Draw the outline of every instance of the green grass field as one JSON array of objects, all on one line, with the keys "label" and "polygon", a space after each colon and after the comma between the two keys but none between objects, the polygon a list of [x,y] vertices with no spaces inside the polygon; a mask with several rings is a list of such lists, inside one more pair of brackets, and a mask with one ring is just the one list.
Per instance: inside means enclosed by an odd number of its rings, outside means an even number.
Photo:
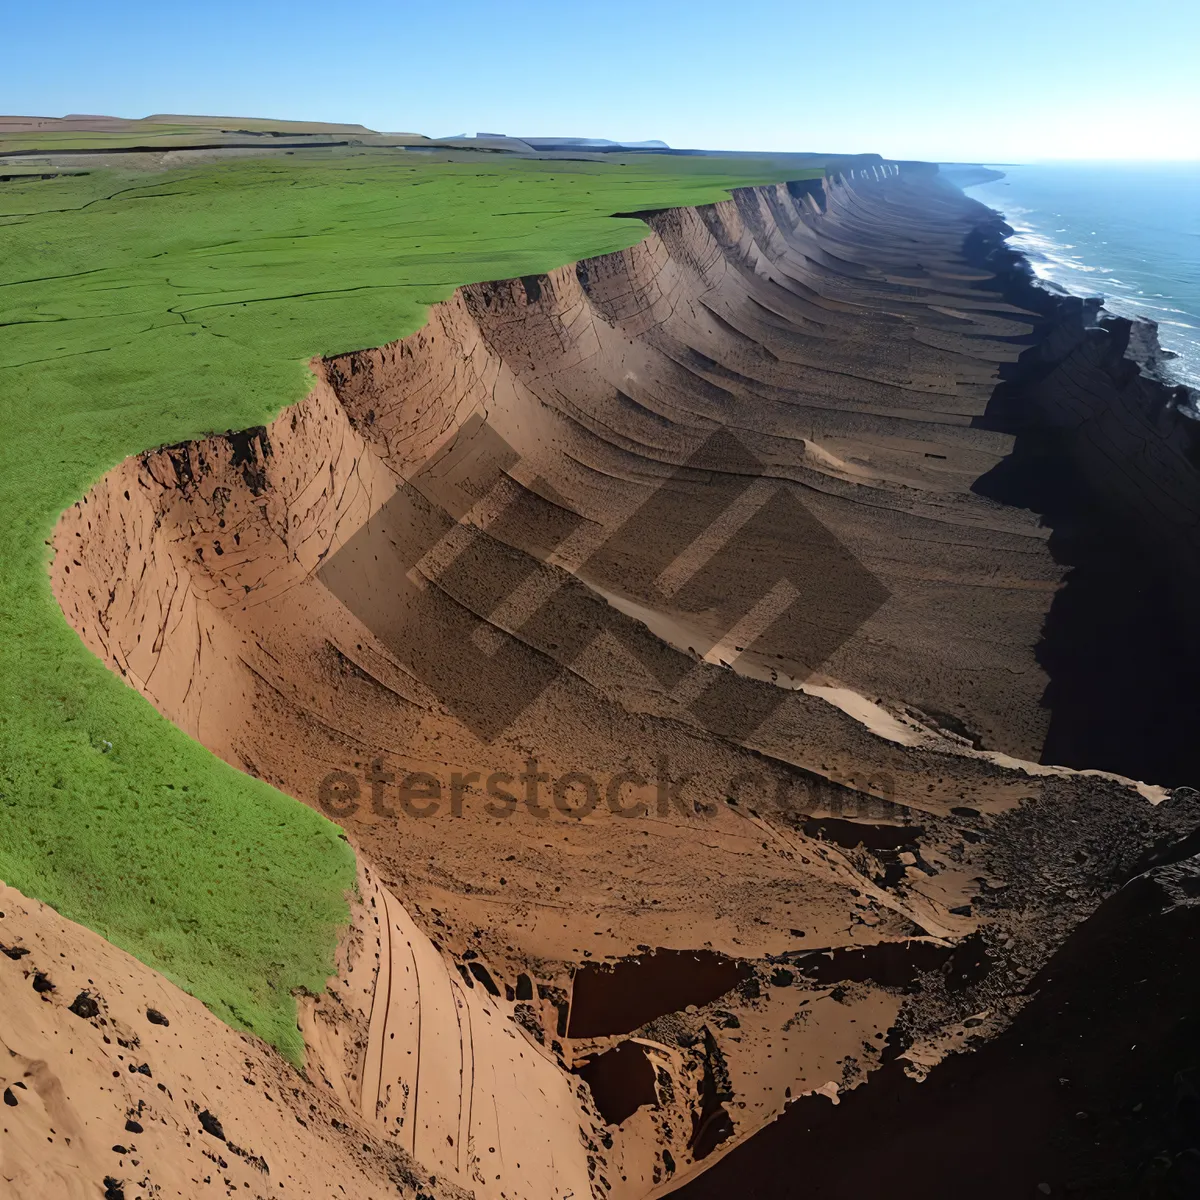
[{"label": "green grass field", "polygon": [[228,767],[176,729],[89,653],[65,622],[49,590],[49,540],[57,515],[122,458],[153,446],[265,422],[308,390],[310,356],[380,344],[417,330],[429,306],[463,283],[534,273],[634,244],[646,233],[643,223],[608,214],[721,200],[729,187],[822,173],[770,160],[635,156],[625,162],[467,161],[365,152],[341,157],[306,155],[139,176],[112,173],[0,184],[0,865],[0,878],[106,936],[192,993],[233,1026],[259,1034],[298,1062],[302,1055],[292,991],[322,988],[354,875],[353,855],[336,827],[298,802]]}]

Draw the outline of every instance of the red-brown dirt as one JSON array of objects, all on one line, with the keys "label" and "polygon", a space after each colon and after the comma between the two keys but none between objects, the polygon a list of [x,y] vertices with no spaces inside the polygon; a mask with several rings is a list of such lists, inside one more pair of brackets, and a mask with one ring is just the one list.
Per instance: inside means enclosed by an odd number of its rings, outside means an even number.
[{"label": "red-brown dirt", "polygon": [[[646,1197],[701,1171],[808,1093],[837,1099],[899,1053],[916,1077],[953,1050],[1001,1031],[1021,1007],[1028,976],[1153,845],[1189,830],[1195,814],[1159,787],[1037,764],[1049,725],[1038,639],[1064,573],[1034,512],[983,496],[973,485],[1010,455],[1013,437],[981,426],[1003,366],[1014,364],[1039,325],[967,251],[982,210],[917,167],[884,167],[851,179],[747,190],[712,208],[646,214],[650,234],[633,249],[531,278],[462,288],[411,338],[317,363],[312,393],[266,428],[148,452],[119,466],[63,516],[55,536],[54,593],[86,644],[171,719],[224,759],[336,817],[363,858],[362,894],[330,994],[301,1004],[311,1066],[348,1113],[441,1179],[486,1195]],[[718,953],[743,965],[732,991],[672,999],[636,1028],[568,1037],[572,975],[583,965],[642,956],[644,987],[671,958],[654,950]],[[648,1101],[608,1128],[579,1074],[633,1038],[610,1062]]]}]

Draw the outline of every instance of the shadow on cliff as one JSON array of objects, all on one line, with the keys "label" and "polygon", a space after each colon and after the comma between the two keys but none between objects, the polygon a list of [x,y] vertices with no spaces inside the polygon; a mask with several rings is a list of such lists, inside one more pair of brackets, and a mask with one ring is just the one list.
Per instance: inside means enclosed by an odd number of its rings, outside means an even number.
[{"label": "shadow on cliff", "polygon": [[835,1107],[823,1096],[804,1096],[789,1106],[784,1115],[674,1194],[680,1200],[709,1200],[736,1194],[744,1200],[778,1200],[801,1195],[828,1200],[876,1196],[896,1200],[1039,1200],[1042,1195],[1111,1200],[1128,1197],[1178,1200],[1200,1194],[1200,966],[1191,947],[1200,933],[1200,863],[1192,859],[1138,877],[1106,902],[1078,929],[1030,984],[1034,997],[1000,1038],[941,1062],[922,1084],[909,1079],[895,1056]]},{"label": "shadow on cliff", "polygon": [[[975,491],[996,501],[1037,511],[1051,531],[1048,545],[1055,561],[1069,568],[1044,623],[1036,657],[1051,679],[1042,699],[1051,717],[1040,760],[1071,767],[1104,769],[1149,782],[1173,786],[1200,782],[1200,649],[1190,545],[1181,545],[1178,531],[1137,510],[1121,492],[1123,464],[1094,432],[1094,406],[1120,404],[1130,393],[1158,418],[1182,422],[1167,411],[1181,391],[1142,374],[1132,357],[1147,347],[1130,347],[1131,337],[1157,345],[1154,335],[1126,320],[1101,316],[1098,302],[1051,293],[1038,286],[1025,263],[999,241],[1008,227],[990,226],[967,240],[971,259],[999,274],[1010,301],[1043,316],[1030,348],[1008,367],[977,425],[1016,436],[1012,454],[973,484]],[[1200,473],[1183,481],[1200,503]]]}]

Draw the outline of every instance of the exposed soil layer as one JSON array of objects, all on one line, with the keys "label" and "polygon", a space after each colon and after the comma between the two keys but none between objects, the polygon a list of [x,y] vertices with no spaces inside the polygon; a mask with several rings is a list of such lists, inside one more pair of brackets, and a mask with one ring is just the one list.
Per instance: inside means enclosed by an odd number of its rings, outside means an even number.
[{"label": "exposed soil layer", "polygon": [[339,973],[323,996],[301,1000],[300,1022],[309,1050],[309,1066],[350,1112],[436,1176],[483,1197],[553,1198],[586,1195],[591,1187],[586,1142],[599,1135],[602,1124],[586,1092],[563,1068],[562,1057],[534,1035],[535,1023],[521,1020],[517,1005],[491,985],[491,976],[476,959],[453,962],[417,927],[406,910],[364,864],[360,872],[351,928],[343,943]]},{"label": "exposed soil layer", "polygon": [[[651,232],[638,247],[539,276],[462,288],[411,338],[319,363],[313,393],[268,426],[149,452],[119,466],[63,517],[55,537],[54,592],[86,644],[195,739],[339,821],[370,870],[348,943],[366,950],[301,1020],[318,1068],[343,1105],[438,1176],[483,1195],[639,1197],[664,1191],[733,1154],[758,1154],[756,1132],[782,1114],[836,1111],[933,1071],[948,1053],[1004,1035],[1031,1002],[1031,981],[1076,929],[1138,872],[1182,854],[1200,821],[1196,796],[1160,787],[1192,778],[1189,754],[1111,719],[1101,755],[1089,731],[1103,674],[1083,654],[1102,627],[1123,639],[1110,695],[1118,713],[1157,702],[1162,653],[1137,669],[1136,585],[1105,594],[1093,581],[1126,572],[1130,546],[1172,545],[1154,637],[1169,640],[1192,574],[1196,501],[1191,428],[1124,352],[1144,331],[1037,292],[1001,245],[1002,223],[918,164],[746,191],[712,207],[643,214]],[[718,983],[678,976],[608,998],[603,981],[673,963],[713,968]],[[623,1049],[613,1089],[584,1082],[620,1045],[636,1044],[654,1083]],[[1042,504],[1045,483],[1070,459],[1071,503]],[[1062,537],[1100,573],[1069,574]]]}]

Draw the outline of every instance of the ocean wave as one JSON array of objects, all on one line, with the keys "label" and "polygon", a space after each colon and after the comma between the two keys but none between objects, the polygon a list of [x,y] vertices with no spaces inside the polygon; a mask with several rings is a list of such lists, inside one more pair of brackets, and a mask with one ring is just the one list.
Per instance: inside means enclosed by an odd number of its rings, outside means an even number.
[{"label": "ocean wave", "polygon": [[1187,316],[1190,315],[1186,310],[1160,305],[1153,304],[1148,300],[1138,297],[1136,303],[1141,307],[1155,311],[1169,313],[1175,315]]},{"label": "ocean wave", "polygon": [[[985,185],[973,194],[1002,213],[1012,230],[1007,244],[1024,255],[1036,277],[1046,285],[1087,297],[1100,295],[1107,309],[1117,315],[1150,319],[1159,323],[1163,347],[1179,356],[1171,361],[1170,374],[1193,387],[1200,385],[1200,272],[1193,269],[1191,252],[1181,253],[1182,261],[1163,256],[1163,248],[1151,238],[1143,246],[1138,229],[1130,227],[1126,216],[1117,214],[1113,228],[1098,223],[1094,197],[1080,197],[1081,220],[1072,225],[1072,208],[1063,197],[1032,207],[1013,202],[1012,191],[998,192]],[[1013,192],[1019,188],[1020,174],[1014,170],[1008,174]],[[1045,191],[1046,179],[1041,175],[1036,181]],[[1194,231],[1179,230],[1181,237]],[[1107,237],[1120,231],[1115,241]]]}]

